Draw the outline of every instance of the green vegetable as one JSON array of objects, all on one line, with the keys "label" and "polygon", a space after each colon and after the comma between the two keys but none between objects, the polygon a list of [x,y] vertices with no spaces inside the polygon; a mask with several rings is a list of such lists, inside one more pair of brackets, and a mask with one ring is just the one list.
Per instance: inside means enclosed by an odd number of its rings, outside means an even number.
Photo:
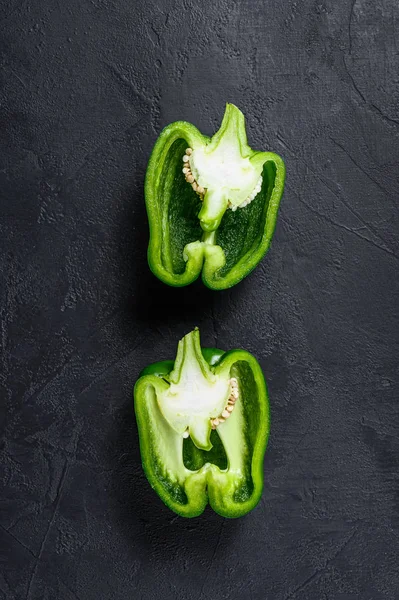
[{"label": "green vegetable", "polygon": [[170,124],[161,133],[154,147],[148,166],[145,183],[145,196],[150,228],[148,259],[151,270],[162,281],[172,286],[184,286],[194,282],[202,272],[203,282],[212,289],[226,289],[236,284],[253,270],[269,248],[275,227],[278,209],[284,186],[285,168],[282,159],[274,153],[253,151],[247,144],[244,116],[238,108],[228,103],[220,130],[211,138],[204,136],[190,123],[181,121]]},{"label": "green vegetable", "polygon": [[249,512],[259,501],[263,487],[263,461],[269,430],[269,407],[265,381],[258,362],[251,354],[243,350],[225,352],[215,349],[201,349],[199,332],[197,328],[179,341],[176,360],[156,363],[146,368],[135,385],[134,396],[143,468],[151,485],[166,505],[181,516],[194,517],[202,514],[208,502],[216,512],[225,517],[239,517]]}]

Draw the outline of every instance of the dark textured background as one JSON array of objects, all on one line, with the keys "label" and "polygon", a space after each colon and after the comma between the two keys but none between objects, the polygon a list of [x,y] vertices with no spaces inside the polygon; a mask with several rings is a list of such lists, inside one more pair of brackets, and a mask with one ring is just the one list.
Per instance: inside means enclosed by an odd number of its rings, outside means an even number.
[{"label": "dark textured background", "polygon": [[[3,0],[0,9],[1,96],[0,100],[1,389],[0,597],[9,600],[229,599],[234,600],[395,600],[399,598],[398,278],[399,54],[399,6],[396,0],[215,1]],[[173,515],[152,492],[142,473],[132,406],[132,387],[142,367],[155,360],[174,357],[178,338],[199,324],[203,343],[228,349],[241,346],[258,356],[269,383],[273,426],[265,463],[265,491],[261,502],[251,514],[237,521],[224,520],[208,509],[201,519],[185,520]],[[249,142],[256,148],[277,151],[286,161],[288,178],[272,249],[254,273],[233,290],[212,293],[198,284],[182,290],[171,290],[153,278],[146,265],[147,225],[142,192],[147,159],[161,127],[176,119],[188,119],[209,135],[219,126],[226,100],[236,103],[247,115]]]}]

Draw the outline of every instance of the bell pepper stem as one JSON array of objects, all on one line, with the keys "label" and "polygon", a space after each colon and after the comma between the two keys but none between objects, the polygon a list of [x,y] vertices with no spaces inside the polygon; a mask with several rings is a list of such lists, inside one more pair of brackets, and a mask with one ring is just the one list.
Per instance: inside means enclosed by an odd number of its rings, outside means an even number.
[{"label": "bell pepper stem", "polygon": [[202,242],[209,245],[215,245],[216,237],[216,231],[212,231],[208,232],[204,232],[202,236]]}]

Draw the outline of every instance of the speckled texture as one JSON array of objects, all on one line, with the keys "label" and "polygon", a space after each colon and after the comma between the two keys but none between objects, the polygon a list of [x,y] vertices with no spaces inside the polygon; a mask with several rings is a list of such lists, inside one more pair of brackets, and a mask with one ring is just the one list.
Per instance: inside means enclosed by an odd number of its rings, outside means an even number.
[{"label": "speckled texture", "polygon": [[[399,145],[398,39],[399,7],[397,0],[270,0],[136,1],[110,0],[3,0],[0,9],[1,70],[0,107],[1,389],[0,598],[10,600],[111,600],[168,598],[175,600],[397,600],[399,593],[399,458],[398,398],[399,302],[398,167]],[[174,356],[178,338],[195,325],[200,325],[203,344],[227,348],[242,346],[258,357],[268,379],[272,413],[271,439],[265,462],[265,489],[262,501],[250,515],[238,521],[225,520],[208,510],[202,518],[188,521],[173,515],[152,492],[142,472],[130,393],[140,370],[151,361]],[[175,119],[187,119],[210,135],[219,125],[226,100],[236,103],[247,116],[250,145],[282,154],[287,164],[287,185],[271,251],[252,275],[234,289],[215,293],[198,284],[181,290],[167,288],[152,276],[145,261],[148,236],[142,189],[146,162],[160,128]]]}]

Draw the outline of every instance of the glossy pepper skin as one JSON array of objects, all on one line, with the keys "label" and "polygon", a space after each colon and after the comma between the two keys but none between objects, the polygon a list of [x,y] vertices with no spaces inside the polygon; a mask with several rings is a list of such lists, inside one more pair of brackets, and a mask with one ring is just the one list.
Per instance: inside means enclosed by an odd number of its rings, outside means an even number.
[{"label": "glossy pepper skin", "polygon": [[[192,124],[182,121],[172,123],[161,132],[150,157],[145,180],[145,197],[150,229],[148,260],[151,270],[163,282],[172,286],[186,286],[201,276],[205,285],[214,290],[224,289],[234,286],[254,269],[269,248],[275,228],[278,209],[284,186],[285,167],[282,159],[274,153],[253,151],[247,143],[244,115],[238,108],[228,103],[220,130],[211,138],[205,136]],[[213,179],[202,200],[185,178],[182,160],[187,148],[193,149],[193,160],[198,154],[202,160],[199,166],[208,165],[203,181],[210,178],[205,176],[213,165],[214,171],[210,173]],[[245,208],[232,207],[231,202],[239,203],[240,182],[233,181],[238,171],[245,177],[251,169],[258,176],[262,176],[261,190]],[[213,183],[220,170],[220,185]]]},{"label": "glossy pepper skin", "polygon": [[[179,341],[176,360],[159,362],[144,369],[134,388],[134,401],[143,467],[150,484],[167,506],[176,513],[185,517],[196,517],[203,512],[208,502],[215,511],[225,517],[234,518],[244,515],[254,508],[261,496],[263,488],[263,460],[269,432],[269,406],[265,381],[258,362],[251,354],[243,350],[223,351],[211,348],[201,349],[198,328]],[[225,401],[224,386],[233,376],[238,384],[238,395],[231,416],[212,430],[209,416],[216,417]],[[213,395],[220,408],[211,408]]]}]

